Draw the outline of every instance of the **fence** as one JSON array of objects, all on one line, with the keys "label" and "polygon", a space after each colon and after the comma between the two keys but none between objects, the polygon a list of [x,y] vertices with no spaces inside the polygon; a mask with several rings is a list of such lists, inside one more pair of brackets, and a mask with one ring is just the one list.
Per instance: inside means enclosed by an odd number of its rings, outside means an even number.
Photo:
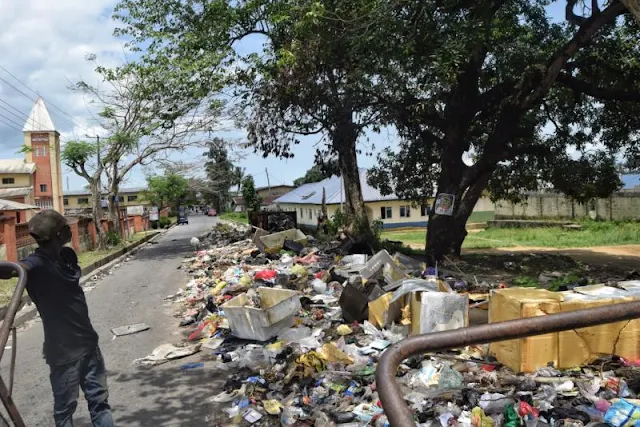
[{"label": "fence", "polygon": [[[37,245],[34,239],[30,236],[27,223],[15,224],[15,217],[0,216],[0,260],[16,261],[29,255]],[[72,231],[72,239],[71,244],[76,252],[90,251],[95,248],[97,240],[97,231],[91,218],[83,217],[74,217],[68,216],[67,221]],[[121,220],[120,229],[127,236],[149,229],[147,218],[140,216],[132,216]],[[104,231],[116,231],[114,224],[107,220],[103,220],[100,225]]]},{"label": "fence", "polygon": [[28,224],[26,223],[16,224],[15,230],[16,238],[16,246],[19,248],[30,246],[36,244],[36,242],[30,234],[29,235]]},{"label": "fence", "polygon": [[546,218],[566,218],[575,219],[593,216],[600,219],[613,220],[640,220],[640,192],[619,192],[606,199],[594,199],[585,204],[578,203],[560,194],[552,193],[531,193],[523,203],[516,204],[504,201],[496,203],[496,219]]}]

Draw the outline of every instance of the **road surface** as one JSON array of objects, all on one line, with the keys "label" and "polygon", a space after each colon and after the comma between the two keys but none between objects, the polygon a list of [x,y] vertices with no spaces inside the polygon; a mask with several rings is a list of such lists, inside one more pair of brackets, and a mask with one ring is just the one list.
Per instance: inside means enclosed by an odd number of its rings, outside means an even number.
[{"label": "road surface", "polygon": [[[132,258],[97,283],[97,287],[86,294],[92,322],[100,337],[100,345],[107,365],[110,399],[116,424],[122,426],[194,426],[207,425],[206,419],[214,409],[205,400],[214,393],[214,381],[205,374],[205,370],[182,371],[178,368],[183,363],[196,360],[198,356],[152,368],[132,366],[132,360],[145,356],[162,343],[180,343],[183,338],[177,326],[178,320],[173,316],[175,307],[163,307],[163,298],[173,293],[187,282],[188,278],[178,267],[186,254],[192,250],[189,241],[191,237],[201,235],[216,222],[215,218],[203,216],[189,216],[189,225],[177,226],[158,239],[156,245],[148,245]],[[52,399],[49,381],[49,372],[42,355],[43,332],[41,322],[36,323],[18,334],[18,348],[14,398],[27,426],[53,426]],[[113,338],[110,328],[143,322],[150,325],[151,329],[137,334]],[[74,422],[75,426],[91,426],[85,399],[81,394]],[[7,384],[10,350],[6,350],[0,370]]]}]

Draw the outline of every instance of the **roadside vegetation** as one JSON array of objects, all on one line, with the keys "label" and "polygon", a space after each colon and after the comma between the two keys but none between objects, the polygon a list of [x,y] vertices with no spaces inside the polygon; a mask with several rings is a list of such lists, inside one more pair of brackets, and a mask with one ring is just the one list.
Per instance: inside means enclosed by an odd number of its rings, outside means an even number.
[{"label": "roadside vegetation", "polygon": [[[536,247],[565,248],[578,248],[635,244],[640,244],[640,222],[585,221],[580,221],[582,228],[577,230],[569,230],[558,227],[530,228],[493,228],[476,232],[470,231],[462,247],[468,249],[478,249],[501,248],[521,246]],[[413,230],[391,231],[383,231],[382,238],[402,242],[413,247],[425,244],[425,229],[415,229]]]},{"label": "roadside vegetation", "polygon": [[245,212],[227,212],[229,213],[224,213],[220,215],[220,219],[238,222],[247,224],[249,223],[247,213]]}]

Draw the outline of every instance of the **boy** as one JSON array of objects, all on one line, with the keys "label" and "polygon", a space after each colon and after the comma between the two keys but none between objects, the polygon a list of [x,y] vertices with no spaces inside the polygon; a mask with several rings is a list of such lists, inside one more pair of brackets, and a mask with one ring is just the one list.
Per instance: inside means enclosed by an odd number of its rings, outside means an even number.
[{"label": "boy", "polygon": [[[109,404],[105,365],[98,344],[98,336],[90,321],[84,292],[79,284],[81,272],[75,252],[64,245],[71,241],[71,230],[64,217],[54,210],[46,210],[35,215],[29,222],[29,232],[39,245],[36,251],[20,262],[27,272],[27,292],[39,311],[44,329],[44,352],[46,361],[50,368],[50,379],[54,397],[54,418],[56,427],[73,427],[72,418],[77,406],[80,386],[83,390],[91,415],[93,427],[110,427],[114,425]],[[9,278],[12,272],[0,270],[0,278]]]}]

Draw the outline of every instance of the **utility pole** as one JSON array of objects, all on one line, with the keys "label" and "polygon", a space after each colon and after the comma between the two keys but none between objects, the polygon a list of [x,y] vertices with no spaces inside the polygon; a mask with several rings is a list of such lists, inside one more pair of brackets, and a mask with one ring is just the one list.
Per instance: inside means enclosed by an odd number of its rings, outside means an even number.
[{"label": "utility pole", "polygon": [[268,190],[269,195],[273,195],[271,193],[270,179],[269,178],[268,170],[265,166],[265,171],[267,180],[267,184]]}]

